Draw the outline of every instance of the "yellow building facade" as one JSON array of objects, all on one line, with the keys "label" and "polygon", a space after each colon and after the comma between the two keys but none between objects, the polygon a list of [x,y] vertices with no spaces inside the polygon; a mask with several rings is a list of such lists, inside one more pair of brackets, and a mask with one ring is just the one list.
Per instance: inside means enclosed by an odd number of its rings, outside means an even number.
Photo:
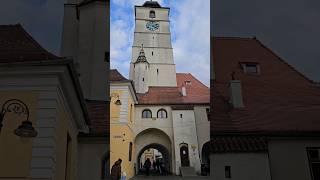
[{"label": "yellow building facade", "polygon": [[119,158],[123,160],[121,165],[122,171],[126,173],[127,178],[133,177],[135,173],[134,164],[134,159],[133,155],[135,154],[134,143],[134,134],[133,130],[134,118],[134,106],[137,102],[135,91],[133,87],[132,82],[122,77],[119,79],[113,77],[120,75],[117,70],[111,70],[110,85],[110,135],[111,133],[110,140],[110,166],[112,166]]}]

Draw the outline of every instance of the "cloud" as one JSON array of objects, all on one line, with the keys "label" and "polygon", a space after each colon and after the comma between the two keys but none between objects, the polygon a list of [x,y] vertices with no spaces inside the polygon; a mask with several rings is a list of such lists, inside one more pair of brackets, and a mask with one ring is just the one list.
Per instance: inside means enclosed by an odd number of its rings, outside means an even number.
[{"label": "cloud", "polygon": [[25,28],[28,33],[32,35],[34,39],[40,43],[44,48],[56,54],[59,54],[60,50],[61,34],[62,30],[63,10],[63,0],[47,0],[39,1],[41,0],[27,1],[15,0],[11,0],[2,3],[0,7],[0,24],[16,24],[20,23]]},{"label": "cloud", "polygon": [[[170,13],[172,40],[174,54],[174,58],[178,72],[182,72],[191,73],[207,85],[209,86],[210,78],[210,11],[209,0],[177,0],[173,1],[167,0],[161,0],[163,1],[158,1],[162,6],[171,7]],[[129,64],[131,60],[131,48],[133,39],[134,27],[134,14],[133,9],[134,5],[142,5],[146,0],[134,0],[130,1],[118,0],[111,0],[111,68],[117,68],[123,74],[127,76],[129,69]]]}]

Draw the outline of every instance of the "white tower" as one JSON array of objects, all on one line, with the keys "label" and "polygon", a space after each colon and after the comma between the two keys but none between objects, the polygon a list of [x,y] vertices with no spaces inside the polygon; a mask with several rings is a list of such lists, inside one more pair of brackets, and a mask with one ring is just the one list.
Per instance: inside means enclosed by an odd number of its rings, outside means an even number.
[{"label": "white tower", "polygon": [[148,81],[148,73],[150,66],[150,65],[145,56],[144,50],[142,45],[138,58],[133,64],[134,70],[134,76],[133,76],[135,80],[134,82],[135,88],[137,92],[147,92],[148,90],[148,85],[147,87]]},{"label": "white tower", "polygon": [[108,100],[109,95],[107,83],[109,64],[109,21],[109,0],[93,1],[95,0],[68,0],[65,5],[61,52],[61,56],[71,57],[75,61],[83,93],[86,99],[91,100]]},{"label": "white tower", "polygon": [[148,71],[145,71],[145,84],[146,88],[135,87],[138,93],[145,93],[150,86],[165,87],[177,87],[176,76],[176,71],[174,62],[173,57],[173,51],[171,43],[171,38],[169,16],[169,8],[165,7],[161,7],[156,1],[147,1],[141,6],[135,6],[135,25],[134,40],[132,48],[132,58],[130,66],[130,77],[134,82],[140,86],[139,81],[138,77],[136,74],[141,71],[136,68],[139,68],[135,65],[140,53],[142,44],[144,51],[149,66]]}]

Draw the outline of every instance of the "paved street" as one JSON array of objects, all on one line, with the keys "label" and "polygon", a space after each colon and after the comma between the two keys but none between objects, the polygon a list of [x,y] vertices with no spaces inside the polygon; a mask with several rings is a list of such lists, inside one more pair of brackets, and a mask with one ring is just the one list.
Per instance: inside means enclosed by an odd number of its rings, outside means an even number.
[{"label": "paved street", "polygon": [[194,177],[189,177],[173,176],[137,176],[131,179],[132,180],[152,180],[150,179],[155,180],[200,180],[198,179],[203,180],[208,180],[211,178],[209,177],[200,176]]}]

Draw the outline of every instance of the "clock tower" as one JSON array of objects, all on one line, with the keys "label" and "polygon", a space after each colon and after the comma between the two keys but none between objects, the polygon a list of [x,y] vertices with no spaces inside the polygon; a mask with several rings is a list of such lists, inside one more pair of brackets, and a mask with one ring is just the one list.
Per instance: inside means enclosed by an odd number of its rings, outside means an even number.
[{"label": "clock tower", "polygon": [[[134,81],[135,88],[138,93],[146,93],[151,86],[158,87],[177,87],[176,76],[176,71],[173,56],[173,51],[171,41],[170,24],[169,15],[170,9],[166,7],[161,7],[159,3],[155,1],[147,1],[141,6],[135,6],[135,24],[134,39],[132,49],[132,57],[130,65],[130,79]],[[140,60],[144,58],[144,62]],[[145,57],[141,57],[142,54]]]}]

